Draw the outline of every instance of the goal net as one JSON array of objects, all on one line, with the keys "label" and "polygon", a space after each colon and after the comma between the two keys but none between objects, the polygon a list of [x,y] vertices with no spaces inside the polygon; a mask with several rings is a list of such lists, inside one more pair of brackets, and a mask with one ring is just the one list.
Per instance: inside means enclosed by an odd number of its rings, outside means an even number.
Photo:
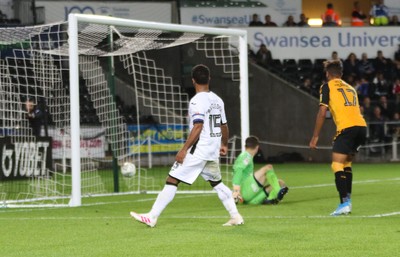
[{"label": "goal net", "polygon": [[[210,67],[212,79],[211,89],[224,99],[231,133],[245,138],[249,133],[248,123],[247,82],[247,40],[245,31],[237,30],[188,26],[130,20],[94,15],[71,14],[67,22],[30,27],[0,28],[0,146],[1,161],[0,170],[0,202],[4,207],[61,205],[78,206],[82,204],[82,197],[89,196],[133,192],[138,193],[159,191],[162,187],[176,153],[185,141],[188,131],[187,106],[190,98],[194,95],[190,74],[192,66],[203,63]],[[136,174],[130,177],[122,176],[119,169],[126,161],[136,165]],[[182,185],[181,190],[191,192],[206,192],[211,188],[201,181],[191,187]],[[225,180],[229,180],[231,175],[228,166],[235,154],[230,154],[221,161],[226,172]],[[240,148],[240,143],[235,143],[235,148]]]}]

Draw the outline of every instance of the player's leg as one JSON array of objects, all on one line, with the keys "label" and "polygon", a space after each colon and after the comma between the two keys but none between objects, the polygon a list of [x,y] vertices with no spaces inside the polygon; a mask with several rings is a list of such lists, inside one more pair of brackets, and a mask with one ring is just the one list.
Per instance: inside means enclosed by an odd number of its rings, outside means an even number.
[{"label": "player's leg", "polygon": [[158,218],[162,212],[167,206],[174,198],[177,191],[178,183],[183,182],[189,184],[193,183],[201,172],[206,164],[206,161],[200,160],[196,158],[192,155],[187,155],[182,164],[175,162],[170,171],[163,189],[158,195],[154,203],[150,212],[145,214],[138,214],[132,211],[130,215],[140,222],[144,223],[151,227],[155,226]]},{"label": "player's leg", "polygon": [[344,165],[347,159],[348,159],[348,155],[343,154],[334,152],[332,155],[332,161],[331,168],[334,173],[335,177],[335,182],[336,188],[339,194],[340,202],[341,203],[345,202],[347,198],[347,182],[346,175],[344,171]]},{"label": "player's leg", "polygon": [[273,200],[271,199],[276,199],[280,189],[279,182],[277,177],[271,164],[267,164],[255,172],[254,171],[254,176],[257,181],[261,184],[265,186],[266,182],[271,185],[273,190],[269,193],[268,199]]},{"label": "player's leg", "polygon": [[261,204],[265,200],[268,195],[264,190],[264,185],[259,182],[255,177],[256,176],[248,176],[241,184],[241,194],[245,204]]},{"label": "player's leg", "polygon": [[172,200],[173,200],[177,190],[178,184],[181,182],[175,178],[168,176],[166,180],[166,183],[162,191],[158,195],[154,203],[150,212],[149,213],[139,214],[135,212],[130,212],[130,215],[138,221],[152,227],[156,226],[157,220],[161,213]]},{"label": "player's leg", "polygon": [[346,178],[346,190],[347,192],[346,199],[348,202],[351,198],[352,188],[353,175],[352,170],[352,164],[353,156],[351,155],[350,154],[344,164],[344,170]]},{"label": "player's leg", "polygon": [[344,164],[348,158],[348,156],[344,154],[334,152],[332,155],[332,163],[331,168],[335,175],[335,180],[336,188],[339,194],[340,202],[340,203],[334,212],[330,214],[334,216],[339,215],[351,213],[350,204],[347,200],[347,181],[346,174],[344,171]]},{"label": "player's leg", "polygon": [[272,165],[267,165],[266,177],[268,184],[270,184],[272,188],[272,189],[269,193],[269,197],[268,195],[267,200],[277,199],[278,194],[281,188],[279,184],[279,182],[278,178],[275,173]]},{"label": "player's leg", "polygon": [[216,161],[208,161],[204,168],[201,172],[201,175],[207,182],[208,180],[210,184],[217,193],[218,197],[227,211],[229,212],[231,219],[226,223],[222,226],[231,226],[244,224],[244,221],[238,210],[233,198],[231,189],[225,185],[222,181],[221,172],[220,173],[219,163]]},{"label": "player's leg", "polygon": [[[280,202],[288,192],[289,189],[286,184],[282,179],[277,180],[279,181],[280,188],[281,188],[279,192],[276,200],[268,200],[264,201],[264,204],[276,204]],[[271,185],[267,185],[264,189],[267,195],[267,197],[272,190],[272,186]]]}]

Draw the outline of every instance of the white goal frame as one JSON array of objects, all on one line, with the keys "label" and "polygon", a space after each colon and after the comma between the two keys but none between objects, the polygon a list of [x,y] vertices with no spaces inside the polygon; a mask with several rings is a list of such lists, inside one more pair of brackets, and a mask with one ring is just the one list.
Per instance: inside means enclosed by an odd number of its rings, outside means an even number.
[{"label": "white goal frame", "polygon": [[240,98],[241,140],[243,150],[245,140],[249,135],[249,118],[248,67],[247,44],[247,30],[204,27],[173,24],[124,19],[106,16],[79,14],[69,14],[68,18],[69,50],[70,86],[70,101],[71,141],[71,163],[72,185],[72,191],[69,206],[73,207],[77,206],[81,206],[81,176],[80,171],[81,167],[80,150],[80,132],[79,97],[79,65],[78,42],[78,22],[87,22],[105,25],[113,25],[139,28],[165,30],[176,32],[186,32],[201,33],[213,35],[237,36],[239,39],[239,43],[238,47],[239,51],[240,79]]}]

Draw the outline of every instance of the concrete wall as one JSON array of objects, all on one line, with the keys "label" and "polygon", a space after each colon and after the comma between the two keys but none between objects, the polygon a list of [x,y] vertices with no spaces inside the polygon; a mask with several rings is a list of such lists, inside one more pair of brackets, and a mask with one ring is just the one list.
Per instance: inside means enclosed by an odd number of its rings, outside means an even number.
[{"label": "concrete wall", "polygon": [[[261,148],[266,156],[275,156],[284,153],[298,152],[307,160],[322,162],[330,161],[331,155],[331,149],[312,151],[307,148],[312,135],[319,103],[317,99],[289,84],[280,78],[261,67],[250,63],[249,70],[251,76],[249,80],[250,108],[250,122],[251,134],[258,136],[262,142],[263,141],[285,145],[294,145],[299,147],[273,146],[270,144],[263,144]],[[335,132],[335,127],[332,119],[327,119],[320,136],[319,146],[331,147],[332,138]]]}]

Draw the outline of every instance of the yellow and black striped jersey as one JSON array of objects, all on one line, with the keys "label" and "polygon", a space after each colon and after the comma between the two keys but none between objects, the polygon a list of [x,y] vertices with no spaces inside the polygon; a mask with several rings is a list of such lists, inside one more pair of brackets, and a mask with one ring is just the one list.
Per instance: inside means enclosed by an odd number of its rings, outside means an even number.
[{"label": "yellow and black striped jersey", "polygon": [[356,90],[352,86],[348,84],[344,81],[340,79],[332,79],[327,83],[322,85],[320,89],[320,105],[324,105],[328,107],[331,113],[337,128],[337,131],[340,131],[346,128],[356,126],[366,126],[366,123],[361,113]]}]

